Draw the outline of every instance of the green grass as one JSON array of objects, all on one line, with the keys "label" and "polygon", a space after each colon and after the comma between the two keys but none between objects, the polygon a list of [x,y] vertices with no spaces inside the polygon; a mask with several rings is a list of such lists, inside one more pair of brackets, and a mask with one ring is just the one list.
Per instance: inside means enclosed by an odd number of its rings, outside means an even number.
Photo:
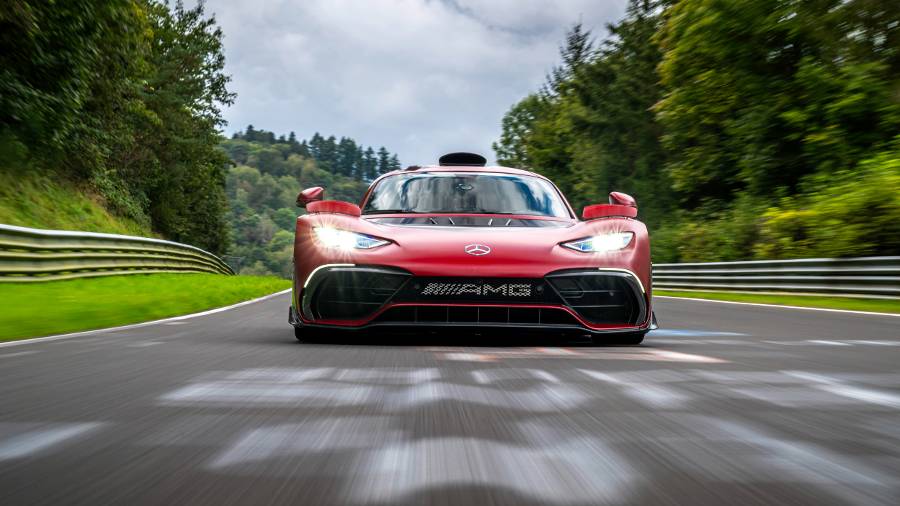
[{"label": "green grass", "polygon": [[0,170],[0,223],[42,229],[68,230],[112,233],[143,236],[154,236],[149,228],[131,220],[111,214],[104,206],[101,198],[88,190],[65,180],[39,175],[29,170],[14,171],[8,170]]},{"label": "green grass", "polygon": [[281,278],[254,276],[228,276],[208,274],[152,274],[114,276],[97,278],[17,284],[0,282],[0,341],[95,329],[153,320],[196,312],[244,301],[289,288],[290,282]]},{"label": "green grass", "polygon": [[657,289],[652,292],[660,296],[683,297],[729,301],[784,305],[818,308],[836,309],[890,313],[900,313],[900,299],[872,299],[824,296],[811,296],[780,294],[766,294],[715,292],[673,291]]}]

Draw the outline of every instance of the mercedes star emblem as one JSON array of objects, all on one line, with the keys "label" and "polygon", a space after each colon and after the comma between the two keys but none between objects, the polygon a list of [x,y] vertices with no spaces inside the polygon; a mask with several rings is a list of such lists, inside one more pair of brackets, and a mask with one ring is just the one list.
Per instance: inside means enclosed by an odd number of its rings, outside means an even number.
[{"label": "mercedes star emblem", "polygon": [[471,255],[480,256],[485,255],[491,252],[491,248],[489,246],[475,243],[476,244],[470,244],[465,246],[464,251]]}]

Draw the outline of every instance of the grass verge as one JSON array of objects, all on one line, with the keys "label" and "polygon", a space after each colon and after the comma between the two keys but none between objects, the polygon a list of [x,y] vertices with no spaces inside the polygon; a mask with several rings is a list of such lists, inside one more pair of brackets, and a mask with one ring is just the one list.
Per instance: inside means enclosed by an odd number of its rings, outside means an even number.
[{"label": "grass verge", "polygon": [[680,297],[742,302],[832,309],[836,309],[900,314],[900,300],[894,299],[870,299],[843,297],[794,295],[717,292],[674,291],[655,289],[653,293],[660,296]]},{"label": "grass verge", "polygon": [[32,170],[15,173],[8,170],[0,170],[0,223],[43,229],[68,230],[111,233],[149,237],[153,235],[149,227],[116,215],[107,210],[100,197],[68,181],[35,174]]},{"label": "grass verge", "polygon": [[280,278],[256,276],[228,276],[208,274],[151,274],[17,284],[0,282],[0,341],[10,340],[95,329],[153,320],[192,313],[248,300],[289,288],[290,282]]}]

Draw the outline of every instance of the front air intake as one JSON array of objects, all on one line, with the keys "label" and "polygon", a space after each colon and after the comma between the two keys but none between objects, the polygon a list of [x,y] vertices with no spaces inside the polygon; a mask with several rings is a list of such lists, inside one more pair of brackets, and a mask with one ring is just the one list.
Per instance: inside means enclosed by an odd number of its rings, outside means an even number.
[{"label": "front air intake", "polygon": [[547,276],[546,279],[567,306],[591,323],[601,325],[624,325],[631,326],[640,324],[646,320],[646,305],[643,290],[636,278],[628,272],[606,271],[591,271],[575,270],[573,271],[559,271]]},{"label": "front air intake", "polygon": [[303,312],[306,317],[316,320],[353,320],[366,318],[382,307],[397,291],[410,275],[405,272],[391,269],[368,267],[347,267],[337,266],[316,273],[304,290]]}]

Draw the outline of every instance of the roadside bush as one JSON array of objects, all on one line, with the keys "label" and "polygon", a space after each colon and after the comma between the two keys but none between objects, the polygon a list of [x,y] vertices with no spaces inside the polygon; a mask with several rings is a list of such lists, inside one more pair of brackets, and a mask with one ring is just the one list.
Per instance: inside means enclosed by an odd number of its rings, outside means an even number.
[{"label": "roadside bush", "polygon": [[654,262],[700,262],[746,260],[758,238],[762,212],[765,206],[758,201],[742,195],[731,208],[717,208],[711,205],[702,206],[696,211],[678,213],[675,221],[651,232],[651,245]]},{"label": "roadside bush", "polygon": [[760,240],[753,250],[757,258],[841,257],[900,254],[900,137],[893,148],[861,162],[859,168],[853,172],[845,171],[820,176],[811,182],[812,190],[806,194],[783,200],[778,208],[771,208],[764,213]]}]

